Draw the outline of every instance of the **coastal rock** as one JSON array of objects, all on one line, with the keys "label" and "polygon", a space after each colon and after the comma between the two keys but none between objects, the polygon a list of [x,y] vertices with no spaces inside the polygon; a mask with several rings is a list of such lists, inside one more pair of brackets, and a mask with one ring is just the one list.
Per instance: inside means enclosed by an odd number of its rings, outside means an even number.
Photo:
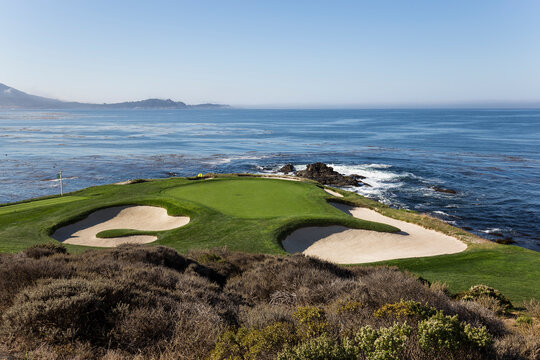
[{"label": "coastal rock", "polygon": [[517,243],[510,237],[506,237],[503,239],[496,239],[495,242],[499,244],[507,245]]},{"label": "coastal rock", "polygon": [[289,163],[280,168],[279,172],[281,172],[285,174],[296,171],[295,170],[295,166]]},{"label": "coastal rock", "polygon": [[331,167],[321,162],[317,162],[312,164],[308,164],[306,170],[298,171],[294,174],[297,176],[317,181],[322,184],[326,185],[345,186],[353,186],[368,185],[359,180],[362,178],[358,175],[353,175],[345,176],[337,172]]},{"label": "coastal rock", "polygon": [[456,191],[452,189],[445,188],[438,186],[433,186],[432,189],[437,192],[445,193],[450,194],[457,194],[457,191]]}]

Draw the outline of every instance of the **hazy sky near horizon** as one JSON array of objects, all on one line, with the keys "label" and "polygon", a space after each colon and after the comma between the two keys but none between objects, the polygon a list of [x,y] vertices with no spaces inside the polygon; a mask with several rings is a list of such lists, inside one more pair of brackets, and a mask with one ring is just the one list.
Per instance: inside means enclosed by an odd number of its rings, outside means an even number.
[{"label": "hazy sky near horizon", "polygon": [[67,100],[91,102],[116,102],[154,97],[185,101],[189,103],[214,102],[243,106],[350,106],[470,103],[492,101],[519,102],[540,101],[540,0],[372,1],[205,1],[160,1],[0,0],[0,82],[29,93]]}]

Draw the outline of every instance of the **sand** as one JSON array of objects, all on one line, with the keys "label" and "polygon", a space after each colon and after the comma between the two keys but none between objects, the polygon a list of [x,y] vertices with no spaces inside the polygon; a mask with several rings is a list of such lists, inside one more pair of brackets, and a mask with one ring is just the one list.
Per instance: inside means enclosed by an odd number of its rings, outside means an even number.
[{"label": "sand", "polygon": [[290,253],[300,252],[306,255],[317,257],[329,261],[340,264],[367,263],[371,262],[395,259],[430,256],[457,253],[463,251],[467,248],[466,244],[456,238],[413,224],[391,218],[366,208],[355,208],[340,204],[331,204],[338,209],[358,218],[366,220],[389,224],[400,229],[401,233],[385,233],[373,231],[347,228],[342,226],[316,227],[308,227],[299,229],[290,234],[283,242],[284,249]]},{"label": "sand", "polygon": [[325,188],[324,187],[324,191],[331,195],[338,197],[343,197],[343,195],[335,191]]},{"label": "sand", "polygon": [[132,183],[132,180],[126,180],[124,181],[119,182],[112,184],[115,185],[127,185]]},{"label": "sand", "polygon": [[97,238],[95,235],[104,230],[123,229],[128,229],[146,231],[158,231],[174,229],[188,224],[190,220],[189,217],[182,216],[178,217],[168,215],[166,209],[160,207],[148,206],[119,206],[101,209],[94,212],[84,219],[69,225],[60,228],[55,231],[52,237],[58,241],[70,244],[103,247],[112,247],[126,243],[147,243],[155,241],[158,237],[149,235],[138,235],[114,238]]},{"label": "sand", "polygon": [[262,178],[275,179],[293,181],[303,181],[303,179],[301,178],[291,176],[283,175],[261,175],[258,177]]}]

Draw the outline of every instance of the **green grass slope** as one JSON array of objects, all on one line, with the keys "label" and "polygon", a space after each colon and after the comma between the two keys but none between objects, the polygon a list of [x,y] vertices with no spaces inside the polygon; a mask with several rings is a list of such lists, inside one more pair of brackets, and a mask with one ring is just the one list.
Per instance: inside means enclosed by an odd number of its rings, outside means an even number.
[{"label": "green grass slope", "polygon": [[[284,234],[298,227],[317,224],[323,225],[338,224],[351,227],[381,231],[399,231],[388,225],[354,219],[342,213],[327,203],[326,199],[331,197],[320,188],[310,183],[261,178],[237,177],[220,177],[210,180],[172,179],[142,182],[126,185],[109,185],[89,188],[62,197],[0,207],[0,252],[16,252],[34,244],[51,241],[50,235],[56,228],[83,218],[97,209],[112,206],[133,204],[162,206],[168,210],[169,215],[188,215],[191,219],[189,225],[176,229],[152,233],[158,236],[156,243],[166,245],[181,251],[187,251],[193,248],[209,248],[226,246],[232,250],[285,254],[279,241]],[[114,229],[99,234],[104,237],[144,234],[148,232],[125,229]],[[83,251],[85,247],[69,246],[71,251]]]},{"label": "green grass slope", "polygon": [[423,258],[419,258],[387,261],[373,264],[395,265],[402,269],[410,271],[429,281],[438,281],[447,283],[451,291],[455,293],[466,290],[473,284],[485,284],[500,290],[515,302],[520,302],[533,298],[540,299],[540,254],[534,251],[514,246],[509,246],[494,244],[486,244],[484,245],[471,245],[467,251],[456,254]]}]

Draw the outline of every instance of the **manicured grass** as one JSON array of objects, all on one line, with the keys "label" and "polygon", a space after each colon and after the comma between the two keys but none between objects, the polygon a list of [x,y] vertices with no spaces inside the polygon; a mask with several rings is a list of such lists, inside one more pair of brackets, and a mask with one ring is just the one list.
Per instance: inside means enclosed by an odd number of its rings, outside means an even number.
[{"label": "manicured grass", "polygon": [[515,246],[508,246],[495,244],[471,245],[467,251],[456,254],[431,257],[396,260],[381,262],[376,264],[394,265],[414,273],[431,282],[435,281],[446,282],[450,290],[455,293],[466,290],[473,284],[484,284],[498,289],[516,303],[533,298],[540,299],[540,253]]},{"label": "manicured grass", "polygon": [[341,216],[340,211],[328,206],[324,198],[323,190],[317,187],[298,182],[273,179],[247,178],[227,181],[219,180],[204,181],[193,185],[174,188],[163,193],[182,200],[189,200],[205,206],[224,214],[240,218],[267,218],[289,216],[310,216],[317,215]]},{"label": "manicured grass", "polygon": [[112,238],[128,236],[135,235],[155,235],[158,233],[155,231],[144,231],[128,229],[113,229],[109,230],[105,230],[100,232],[96,234],[96,237],[101,238]]},{"label": "manicured grass", "polygon": [[[163,244],[181,251],[187,251],[194,248],[228,247],[232,250],[285,254],[279,240],[288,232],[305,225],[341,225],[378,231],[398,231],[398,229],[387,225],[350,218],[327,203],[328,194],[314,184],[272,179],[241,177],[220,177],[212,180],[171,179],[124,185],[108,185],[85,189],[61,198],[42,200],[35,202],[49,201],[48,205],[32,207],[33,202],[5,207],[10,208],[24,205],[26,210],[7,213],[0,217],[0,252],[16,252],[34,244],[52,241],[49,235],[58,227],[81,219],[96,210],[104,207],[133,204],[162,206],[168,210],[169,215],[188,215],[191,219],[189,224],[181,228],[151,233],[159,236],[155,244]],[[114,237],[150,233],[127,229],[112,229],[98,235],[105,237]],[[83,251],[87,247],[68,245],[71,252]],[[79,200],[72,202],[65,200],[72,198]]]},{"label": "manicured grass", "polygon": [[[112,237],[140,234],[155,234],[159,239],[153,243],[169,246],[184,253],[192,249],[223,247],[240,251],[285,254],[280,242],[284,236],[299,227],[308,226],[342,225],[354,228],[391,232],[399,230],[387,225],[356,219],[337,210],[327,203],[328,199],[371,208],[391,217],[418,224],[456,237],[469,244],[469,249],[462,253],[434,257],[388,261],[379,264],[395,265],[417,274],[430,281],[445,281],[454,293],[482,283],[499,289],[514,302],[532,298],[540,299],[540,253],[517,247],[486,243],[476,236],[431,217],[413,212],[393,209],[350,192],[338,190],[344,198],[333,197],[311,182],[297,182],[273,179],[221,175],[211,180],[194,180],[179,178],[143,182],[126,185],[109,185],[89,188],[61,197],[33,201],[0,207],[0,252],[18,252],[34,244],[54,241],[49,236],[57,227],[82,219],[90,213],[104,207],[133,204],[160,206],[168,210],[169,215],[188,215],[191,219],[190,223],[181,228],[157,232],[146,232],[127,229],[115,229],[102,232],[99,236]],[[89,247],[67,245],[70,252],[81,252]]]},{"label": "manicured grass", "polygon": [[4,206],[0,206],[0,215],[24,211],[50,205],[62,204],[66,203],[81,200],[85,197],[73,196],[67,196],[65,197],[60,197],[42,200],[33,201]]}]

